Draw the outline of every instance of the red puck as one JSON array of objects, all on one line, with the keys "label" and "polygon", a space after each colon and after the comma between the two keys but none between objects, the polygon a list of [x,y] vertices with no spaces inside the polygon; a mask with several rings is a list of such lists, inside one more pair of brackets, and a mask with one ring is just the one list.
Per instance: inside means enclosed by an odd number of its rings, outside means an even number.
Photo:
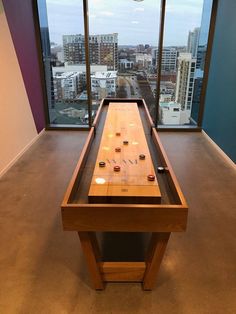
[{"label": "red puck", "polygon": [[147,176],[148,181],[154,181],[155,180],[155,176],[151,174]]},{"label": "red puck", "polygon": [[120,132],[116,132],[116,136],[120,136],[122,134]]},{"label": "red puck", "polygon": [[115,150],[115,152],[121,152],[121,148],[120,147],[116,147]]},{"label": "red puck", "polygon": [[114,168],[113,168],[115,172],[119,172],[120,170],[120,166],[116,165],[118,166],[114,166]]}]

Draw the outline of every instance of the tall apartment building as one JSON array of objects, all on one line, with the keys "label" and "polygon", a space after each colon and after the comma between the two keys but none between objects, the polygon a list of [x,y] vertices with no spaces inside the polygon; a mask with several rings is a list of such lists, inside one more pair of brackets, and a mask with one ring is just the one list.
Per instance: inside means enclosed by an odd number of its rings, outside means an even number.
[{"label": "tall apartment building", "polygon": [[79,81],[80,81],[79,77],[80,73],[78,72],[65,72],[61,73],[57,73],[53,78],[54,86],[54,92],[55,100],[59,101],[62,100],[71,100],[75,99],[79,91]]},{"label": "tall apartment building", "polygon": [[175,100],[176,102],[181,104],[181,109],[184,110],[191,110],[193,96],[194,80],[194,76],[196,65],[196,58],[192,58],[192,57],[191,53],[181,53],[178,58],[177,67],[177,74],[176,91]]},{"label": "tall apartment building", "polygon": [[63,35],[62,37],[63,43],[64,61],[69,63],[70,64],[76,64],[85,63],[85,46],[84,35],[79,34],[77,35]]},{"label": "tall apartment building", "polygon": [[193,31],[189,31],[187,46],[187,52],[188,52],[192,54],[192,57],[196,58],[197,56],[197,52],[199,39],[200,29],[198,26],[196,29],[195,27]]},{"label": "tall apartment building", "polygon": [[[118,66],[118,34],[116,33],[111,34],[93,35],[89,36],[90,60],[90,64],[107,65],[108,70],[117,70]],[[78,64],[85,63],[85,40],[84,35],[79,34],[75,35],[63,35],[63,42],[64,58],[65,62],[72,64]]]},{"label": "tall apartment building", "polygon": [[[170,72],[174,71],[172,72],[176,71],[177,57],[178,53],[176,48],[174,47],[163,47],[162,54],[162,65],[161,67],[162,71]],[[158,62],[158,48],[156,48],[152,50],[152,62],[154,66],[157,66]]]},{"label": "tall apartment building", "polygon": [[96,72],[92,75],[91,76],[91,90],[94,98],[99,99],[99,100],[106,97],[115,97],[116,95],[116,90],[117,72],[115,71],[108,71],[104,72]]}]

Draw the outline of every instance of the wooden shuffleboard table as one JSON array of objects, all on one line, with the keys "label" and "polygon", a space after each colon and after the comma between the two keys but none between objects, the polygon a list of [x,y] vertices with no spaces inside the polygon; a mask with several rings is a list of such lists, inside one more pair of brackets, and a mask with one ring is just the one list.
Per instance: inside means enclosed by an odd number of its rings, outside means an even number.
[{"label": "wooden shuffleboard table", "polygon": [[[148,111],[144,100],[136,99],[123,100],[119,99],[104,99],[100,106],[66,193],[61,207],[62,211],[63,230],[78,232],[94,288],[101,290],[106,282],[141,282],[144,290],[149,290],[153,289],[171,232],[182,232],[186,230],[188,209],[187,205],[178,183]],[[129,243],[129,238],[133,238],[136,243],[141,236],[147,238],[143,259],[137,258],[132,259],[124,257],[120,258],[119,253],[126,242]],[[106,241],[111,242],[114,237],[122,238],[120,243],[115,242],[113,248],[116,256],[111,258],[105,253]],[[136,245],[131,245],[129,254]]]},{"label": "wooden shuffleboard table", "polygon": [[161,197],[159,185],[155,177],[155,172],[151,156],[146,139],[142,123],[137,104],[133,103],[110,103],[108,110],[96,161],[88,196],[90,202],[96,203],[111,202],[115,203],[119,202],[132,203],[160,203]]}]

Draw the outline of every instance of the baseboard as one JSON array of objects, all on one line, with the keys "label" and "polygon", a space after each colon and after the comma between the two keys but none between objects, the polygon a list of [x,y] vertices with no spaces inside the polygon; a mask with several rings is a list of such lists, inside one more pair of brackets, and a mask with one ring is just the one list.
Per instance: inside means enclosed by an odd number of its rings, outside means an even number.
[{"label": "baseboard", "polygon": [[14,157],[14,159],[9,162],[6,167],[3,168],[0,173],[0,178],[13,166],[16,162],[30,147],[31,146],[38,140],[38,138],[42,136],[42,135],[45,131],[45,129],[43,129],[40,133],[35,136],[23,149]]},{"label": "baseboard", "polygon": [[236,171],[236,165],[232,159],[230,159],[230,157],[218,146],[204,130],[202,130],[202,132],[206,139],[216,148],[219,153],[229,165],[233,166],[233,167]]}]

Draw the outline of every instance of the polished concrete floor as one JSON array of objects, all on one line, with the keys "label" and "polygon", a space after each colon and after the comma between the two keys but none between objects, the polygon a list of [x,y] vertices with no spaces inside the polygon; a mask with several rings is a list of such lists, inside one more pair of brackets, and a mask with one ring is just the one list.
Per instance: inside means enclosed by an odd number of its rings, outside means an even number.
[{"label": "polished concrete floor", "polygon": [[105,291],[97,292],[91,289],[88,275],[76,232],[63,232],[60,214],[60,204],[87,135],[87,132],[51,131],[43,134],[38,140],[8,172],[0,180],[0,314],[16,313],[31,314],[43,313],[47,314],[76,313],[82,314],[93,313],[126,313],[130,314],[147,313],[220,314],[236,313],[236,170],[227,163],[201,133],[162,133],[161,138],[190,207],[187,233],[172,234],[159,274],[155,289],[151,292],[144,292],[139,284],[108,284]]}]

